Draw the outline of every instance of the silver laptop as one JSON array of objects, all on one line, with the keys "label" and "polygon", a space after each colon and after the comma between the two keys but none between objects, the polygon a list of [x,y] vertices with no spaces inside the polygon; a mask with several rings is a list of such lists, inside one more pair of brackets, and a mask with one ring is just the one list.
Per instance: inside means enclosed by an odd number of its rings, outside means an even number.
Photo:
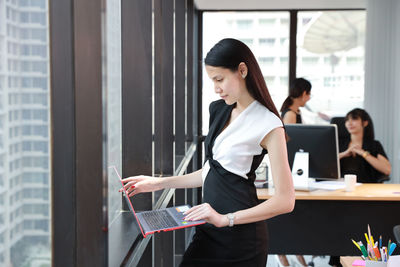
[{"label": "silver laptop", "polygon": [[205,222],[204,220],[194,221],[186,221],[182,218],[186,217],[183,213],[189,209],[190,209],[190,205],[185,205],[166,208],[162,209],[138,212],[136,213],[134,209],[131,201],[127,193],[121,178],[115,166],[111,166],[108,168],[113,168],[117,176],[121,183],[123,189],[123,193],[124,197],[138,224],[142,234],[144,238],[145,237],[151,234],[162,231],[170,231],[194,226],[204,224]]}]

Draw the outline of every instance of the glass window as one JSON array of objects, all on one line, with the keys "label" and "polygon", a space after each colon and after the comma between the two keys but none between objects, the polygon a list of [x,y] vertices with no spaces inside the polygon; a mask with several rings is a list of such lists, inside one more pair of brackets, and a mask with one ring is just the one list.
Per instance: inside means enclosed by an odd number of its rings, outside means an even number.
[{"label": "glass window", "polygon": [[[48,133],[50,125],[48,100],[49,96],[48,84],[49,80],[48,53],[49,45],[47,36],[48,32],[48,11],[46,7],[46,0],[0,1],[0,24],[2,29],[0,35],[0,63],[2,71],[0,75],[0,98],[2,103],[8,98],[10,105],[0,106],[0,163],[0,188],[4,185],[14,190],[0,191],[0,199],[8,201],[0,201],[0,225],[1,231],[0,235],[7,234],[7,238],[2,238],[0,244],[0,266],[50,266],[51,260],[50,200],[49,195],[50,188],[49,181],[50,142]],[[36,179],[29,183],[24,183],[24,178],[33,170],[40,173],[35,174]],[[28,217],[25,212],[25,204],[31,204]],[[28,259],[41,258],[41,264]],[[11,124],[2,123],[7,116]],[[34,130],[37,126],[41,127],[38,135]],[[36,253],[39,246],[42,252]],[[37,102],[40,105],[31,105]],[[40,119],[33,122],[32,119]]]},{"label": "glass window", "polygon": [[[277,12],[204,12],[203,17],[203,55],[205,56],[211,47],[220,40],[224,38],[234,38],[244,41],[248,45],[257,59],[267,84],[268,89],[275,104],[278,110],[287,95],[288,87],[288,72],[289,68],[287,59],[289,55],[289,12]],[[203,65],[203,115],[203,134],[207,134],[208,130],[208,107],[211,102],[219,98],[214,91],[213,83],[209,80]],[[229,26],[237,24],[237,28]],[[238,29],[246,29],[246,31],[238,31]]]},{"label": "glass window", "polygon": [[32,8],[33,7],[38,7],[44,9],[45,9],[46,5],[46,1],[44,0],[30,0]]},{"label": "glass window", "polygon": [[46,32],[45,30],[41,29],[31,29],[31,37],[32,39],[39,40],[45,42],[47,37]]},{"label": "glass window", "polygon": [[273,47],[275,44],[276,39],[274,38],[260,38],[259,41],[260,46]]},{"label": "glass window", "polygon": [[251,28],[253,24],[253,20],[251,19],[238,19],[237,22],[237,28],[240,29],[249,29]]},{"label": "glass window", "polygon": [[276,19],[274,18],[263,18],[259,19],[259,25],[262,26],[272,26],[276,23]]},{"label": "glass window", "polygon": [[40,45],[32,45],[32,55],[35,56],[39,56],[44,58],[46,57],[47,51],[46,46]]},{"label": "glass window", "polygon": [[274,62],[275,58],[273,57],[259,57],[258,60],[259,64],[265,66],[272,66]]},{"label": "glass window", "polygon": [[29,23],[29,12],[21,12],[20,15],[20,21],[23,23]]},{"label": "glass window", "polygon": [[[117,218],[121,215],[122,205],[122,195],[117,191],[122,187],[118,177],[113,169],[108,167],[114,166],[122,176],[122,118],[121,95],[121,12],[120,0],[106,0],[106,11],[103,32],[106,37],[103,44],[103,53],[105,57],[103,60],[103,88],[106,105],[104,105],[105,109],[103,113],[106,114],[104,123],[106,127],[107,140],[106,145],[106,158],[105,167],[108,171],[108,194],[107,192],[108,228],[112,227]],[[111,262],[112,255],[108,256]]]},{"label": "glass window", "polygon": [[43,25],[45,25],[45,13],[41,12],[31,12],[30,15],[32,24],[33,23],[37,23]]},{"label": "glass window", "polygon": [[298,12],[297,55],[299,60],[297,60],[297,77],[303,77],[307,79],[312,83],[311,100],[307,103],[308,109],[302,110],[305,123],[322,123],[326,122],[317,115],[319,111],[329,116],[343,116],[351,109],[357,107],[363,107],[364,97],[364,69],[365,11],[314,11],[312,12]]}]

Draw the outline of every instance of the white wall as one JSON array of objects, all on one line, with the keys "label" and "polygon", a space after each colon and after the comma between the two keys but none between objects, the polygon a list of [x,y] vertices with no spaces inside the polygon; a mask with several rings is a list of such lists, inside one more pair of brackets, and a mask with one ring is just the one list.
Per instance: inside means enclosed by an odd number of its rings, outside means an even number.
[{"label": "white wall", "polygon": [[400,12],[400,1],[396,0],[367,0],[367,7],[366,51],[365,60],[365,96],[364,107],[370,114],[373,120],[374,124],[376,139],[381,141],[392,165],[391,183],[400,183],[400,104],[400,19],[398,15]]}]

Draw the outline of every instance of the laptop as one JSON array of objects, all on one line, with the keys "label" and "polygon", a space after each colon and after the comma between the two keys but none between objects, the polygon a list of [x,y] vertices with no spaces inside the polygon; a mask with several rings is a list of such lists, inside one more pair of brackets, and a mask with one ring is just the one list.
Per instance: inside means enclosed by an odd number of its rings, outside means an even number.
[{"label": "laptop", "polygon": [[190,205],[186,205],[178,206],[155,210],[139,212],[135,212],[131,201],[127,193],[121,178],[115,166],[108,167],[113,168],[123,187],[123,193],[124,197],[138,224],[142,234],[144,238],[151,234],[158,232],[165,231],[170,231],[178,229],[186,228],[207,223],[203,220],[193,221],[186,221],[182,218],[186,217],[183,213],[189,209],[190,209]]}]

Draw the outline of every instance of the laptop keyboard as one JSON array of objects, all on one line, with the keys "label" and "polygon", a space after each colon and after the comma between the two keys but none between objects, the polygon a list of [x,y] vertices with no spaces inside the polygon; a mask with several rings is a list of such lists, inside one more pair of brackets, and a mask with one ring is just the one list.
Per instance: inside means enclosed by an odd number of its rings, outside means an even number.
[{"label": "laptop keyboard", "polygon": [[156,211],[148,212],[143,212],[142,215],[149,227],[153,229],[162,229],[166,228],[177,227],[178,225],[169,213],[165,210],[154,210]]}]

